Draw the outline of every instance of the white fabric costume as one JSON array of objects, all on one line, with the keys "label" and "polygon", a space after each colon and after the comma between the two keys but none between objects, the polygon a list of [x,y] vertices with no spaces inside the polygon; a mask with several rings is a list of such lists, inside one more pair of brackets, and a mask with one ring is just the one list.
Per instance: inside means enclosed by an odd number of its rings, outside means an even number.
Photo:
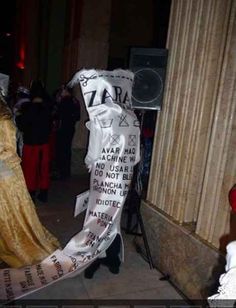
[{"label": "white fabric costume", "polygon": [[[133,73],[120,70],[113,72],[89,70],[79,72],[74,78],[73,84],[79,80],[90,120],[86,125],[90,131],[89,144],[88,151],[85,160],[86,165],[91,172],[88,206],[83,231],[76,235],[68,244],[63,251],[72,256],[76,250],[75,247],[79,248],[80,253],[91,258],[91,254],[98,254],[108,248],[117,234],[120,234],[120,222],[122,210],[128,191],[133,172],[133,167],[139,160],[139,145],[140,135],[139,123],[133,111],[126,109],[130,105]],[[109,82],[112,78],[114,82]]]}]

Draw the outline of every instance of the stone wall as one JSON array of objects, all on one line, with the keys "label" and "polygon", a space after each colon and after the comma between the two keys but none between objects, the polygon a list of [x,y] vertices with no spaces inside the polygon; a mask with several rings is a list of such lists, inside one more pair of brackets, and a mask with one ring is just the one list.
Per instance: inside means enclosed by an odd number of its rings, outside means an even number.
[{"label": "stone wall", "polygon": [[[203,299],[210,295],[215,294],[218,286],[218,281],[220,274],[224,272],[225,258],[214,248],[203,241],[190,229],[184,227],[175,222],[168,216],[156,209],[146,202],[142,202],[141,208],[142,216],[149,244],[154,265],[160,271],[169,276],[172,283],[183,293],[190,299]],[[146,252],[140,239],[138,243],[141,246],[144,253]]]}]

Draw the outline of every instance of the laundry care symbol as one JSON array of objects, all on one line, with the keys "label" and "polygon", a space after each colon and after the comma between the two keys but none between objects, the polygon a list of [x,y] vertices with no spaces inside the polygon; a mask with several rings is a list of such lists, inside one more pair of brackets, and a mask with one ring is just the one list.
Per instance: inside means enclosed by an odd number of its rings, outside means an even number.
[{"label": "laundry care symbol", "polygon": [[136,142],[137,136],[135,135],[129,135],[128,138],[128,145],[131,146],[136,146]]},{"label": "laundry care symbol", "polygon": [[129,124],[127,120],[126,119],[126,115],[121,115],[119,116],[120,120],[119,125],[121,127],[129,127]]},{"label": "laundry care symbol", "polygon": [[110,144],[113,145],[119,145],[120,141],[120,135],[114,134],[115,135],[110,135]]},{"label": "laundry care symbol", "polygon": [[83,87],[87,86],[89,80],[94,79],[98,78],[97,77],[97,76],[98,75],[94,74],[90,76],[86,76],[82,74],[81,76],[80,74],[80,80],[81,84]]},{"label": "laundry care symbol", "polygon": [[113,119],[105,119],[101,120],[98,120],[101,128],[108,128],[112,126]]}]

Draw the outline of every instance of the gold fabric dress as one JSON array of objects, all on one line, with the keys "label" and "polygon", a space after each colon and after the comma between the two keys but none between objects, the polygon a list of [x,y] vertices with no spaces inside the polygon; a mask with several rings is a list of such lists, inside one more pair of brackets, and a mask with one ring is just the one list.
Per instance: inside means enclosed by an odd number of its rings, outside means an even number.
[{"label": "gold fabric dress", "polygon": [[0,259],[6,263],[11,267],[20,267],[37,263],[45,258],[59,247],[58,241],[44,228],[40,222],[36,212],[35,207],[27,190],[20,164],[20,159],[16,153],[16,147],[15,126],[11,119],[6,117],[2,116],[0,111]]}]

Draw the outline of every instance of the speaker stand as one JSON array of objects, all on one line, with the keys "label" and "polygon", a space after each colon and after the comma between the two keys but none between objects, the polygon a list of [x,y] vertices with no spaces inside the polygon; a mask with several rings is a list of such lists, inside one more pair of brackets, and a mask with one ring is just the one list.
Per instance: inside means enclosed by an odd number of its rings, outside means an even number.
[{"label": "speaker stand", "polygon": [[[140,142],[141,152],[141,156],[140,161],[135,167],[134,173],[131,186],[130,194],[127,201],[127,208],[128,206],[127,213],[128,211],[127,218],[126,228],[125,230],[126,234],[129,234],[137,236],[142,236],[143,238],[144,245],[146,252],[147,260],[149,264],[150,269],[154,269],[150,248],[148,242],[144,225],[140,209],[141,204],[142,186],[141,182],[138,183],[139,179],[138,178],[138,171],[143,159],[142,150],[142,142]],[[142,134],[143,122],[145,113],[145,109],[141,111],[140,130]],[[137,223],[131,230],[131,226],[133,215],[136,214],[137,219]],[[141,232],[141,234],[133,231],[136,227],[138,230],[138,225],[140,226]],[[136,205],[132,206],[131,208],[131,202]]]}]

